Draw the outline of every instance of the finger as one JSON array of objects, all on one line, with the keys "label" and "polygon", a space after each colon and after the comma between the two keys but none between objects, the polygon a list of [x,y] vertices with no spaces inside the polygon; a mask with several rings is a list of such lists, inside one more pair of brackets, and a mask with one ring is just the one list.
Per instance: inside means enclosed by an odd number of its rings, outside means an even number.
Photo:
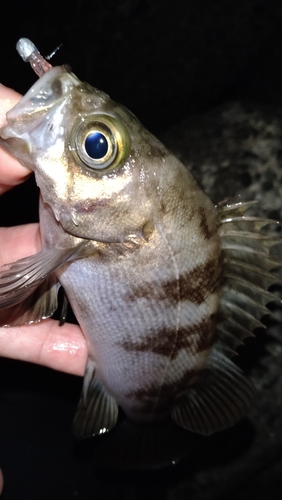
[{"label": "finger", "polygon": [[39,226],[38,224],[29,224],[25,225],[17,226],[6,228],[0,228],[0,239],[1,243],[0,248],[0,266],[6,264],[14,262],[22,258],[39,252],[41,248],[41,240]]},{"label": "finger", "polygon": [[0,123],[1,125],[5,123],[6,121],[6,115],[7,111],[13,107],[20,100],[22,96],[21,95],[15,91],[7,87],[2,84],[0,84]]},{"label": "finger", "polygon": [[[19,359],[41,364],[59,370],[79,375],[83,375],[87,354],[85,339],[79,327],[75,325],[66,324],[60,328],[57,321],[51,320],[46,320],[41,323],[26,326],[6,328],[0,328],[0,351],[1,355],[10,358]],[[41,247],[41,242],[39,228],[39,224],[31,224],[27,225],[19,226],[8,228],[0,228],[0,264],[9,263],[31,254],[38,252]]]},{"label": "finger", "polygon": [[[14,158],[2,148],[0,148],[0,194],[6,191],[12,187],[24,181],[31,173],[31,171],[22,165]],[[20,99],[21,95],[14,91],[0,84],[0,127],[6,122],[6,115],[7,111],[13,107]]]},{"label": "finger", "polygon": [[87,359],[87,350],[85,338],[79,326],[67,323],[60,327],[58,321],[49,319],[36,324],[18,327],[0,328],[0,350],[1,356],[35,363],[68,373],[78,375],[83,375]]}]

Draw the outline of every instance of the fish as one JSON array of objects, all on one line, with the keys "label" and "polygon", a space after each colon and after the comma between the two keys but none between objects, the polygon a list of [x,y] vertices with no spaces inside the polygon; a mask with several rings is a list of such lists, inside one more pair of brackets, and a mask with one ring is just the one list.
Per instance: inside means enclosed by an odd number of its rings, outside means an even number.
[{"label": "fish", "polygon": [[7,122],[0,130],[0,145],[34,173],[40,192],[39,210],[42,251],[2,267],[0,274],[0,323],[5,327],[42,321],[52,316],[58,306],[58,290],[62,287],[87,340],[88,356],[82,392],[74,422],[75,433],[79,440],[113,432],[119,425],[120,408],[132,427],[143,429],[153,425],[152,436],[165,421],[177,428],[206,436],[230,427],[247,415],[256,390],[233,360],[239,346],[258,328],[265,328],[261,319],[270,312],[267,306],[279,299],[269,290],[273,284],[281,284],[280,259],[272,250],[281,241],[277,235],[264,233],[263,227],[279,222],[247,214],[256,202],[229,200],[215,206],[182,163],[123,106],[112,101],[107,94],[79,80],[67,66],[52,67],[39,53],[36,47],[22,40],[21,56],[32,64],[39,78],[18,104],[7,113]]}]

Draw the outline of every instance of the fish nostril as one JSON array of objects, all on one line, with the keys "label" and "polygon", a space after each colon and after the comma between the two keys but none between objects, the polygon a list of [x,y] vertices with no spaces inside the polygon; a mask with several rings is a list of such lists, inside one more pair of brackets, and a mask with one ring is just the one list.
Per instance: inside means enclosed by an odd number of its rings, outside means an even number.
[{"label": "fish nostril", "polygon": [[51,89],[53,96],[53,97],[57,97],[61,96],[63,92],[62,89],[62,84],[60,80],[61,79],[57,79],[52,82]]}]

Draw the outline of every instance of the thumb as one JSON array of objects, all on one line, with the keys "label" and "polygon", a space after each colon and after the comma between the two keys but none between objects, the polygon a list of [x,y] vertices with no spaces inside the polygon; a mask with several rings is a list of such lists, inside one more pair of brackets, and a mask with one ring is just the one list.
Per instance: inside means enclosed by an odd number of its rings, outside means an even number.
[{"label": "thumb", "polygon": [[[14,158],[0,147],[0,195],[12,187],[24,181],[32,172],[22,165]],[[22,96],[11,89],[0,84],[0,127],[6,123],[6,114],[20,99]]]}]

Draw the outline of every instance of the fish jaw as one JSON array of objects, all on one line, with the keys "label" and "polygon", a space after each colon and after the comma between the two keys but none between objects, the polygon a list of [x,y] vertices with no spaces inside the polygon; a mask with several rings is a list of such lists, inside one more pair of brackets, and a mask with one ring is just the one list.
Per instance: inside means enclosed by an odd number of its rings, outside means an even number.
[{"label": "fish jaw", "polygon": [[[5,140],[4,147],[8,149],[10,141],[11,147],[11,153],[24,163],[30,161],[30,154],[33,158],[34,150],[39,151],[44,140],[45,148],[52,143],[52,139],[58,132],[61,122],[56,119],[52,126],[57,126],[55,133],[50,133],[45,136],[42,135],[43,130],[47,133],[42,123],[50,121],[50,115],[70,96],[72,89],[82,83],[76,76],[69,72],[63,67],[54,67],[40,78],[11,110],[6,114],[7,124],[1,128],[1,138]],[[26,154],[24,150],[23,143],[27,149]],[[34,167],[29,167],[34,171]]]}]

